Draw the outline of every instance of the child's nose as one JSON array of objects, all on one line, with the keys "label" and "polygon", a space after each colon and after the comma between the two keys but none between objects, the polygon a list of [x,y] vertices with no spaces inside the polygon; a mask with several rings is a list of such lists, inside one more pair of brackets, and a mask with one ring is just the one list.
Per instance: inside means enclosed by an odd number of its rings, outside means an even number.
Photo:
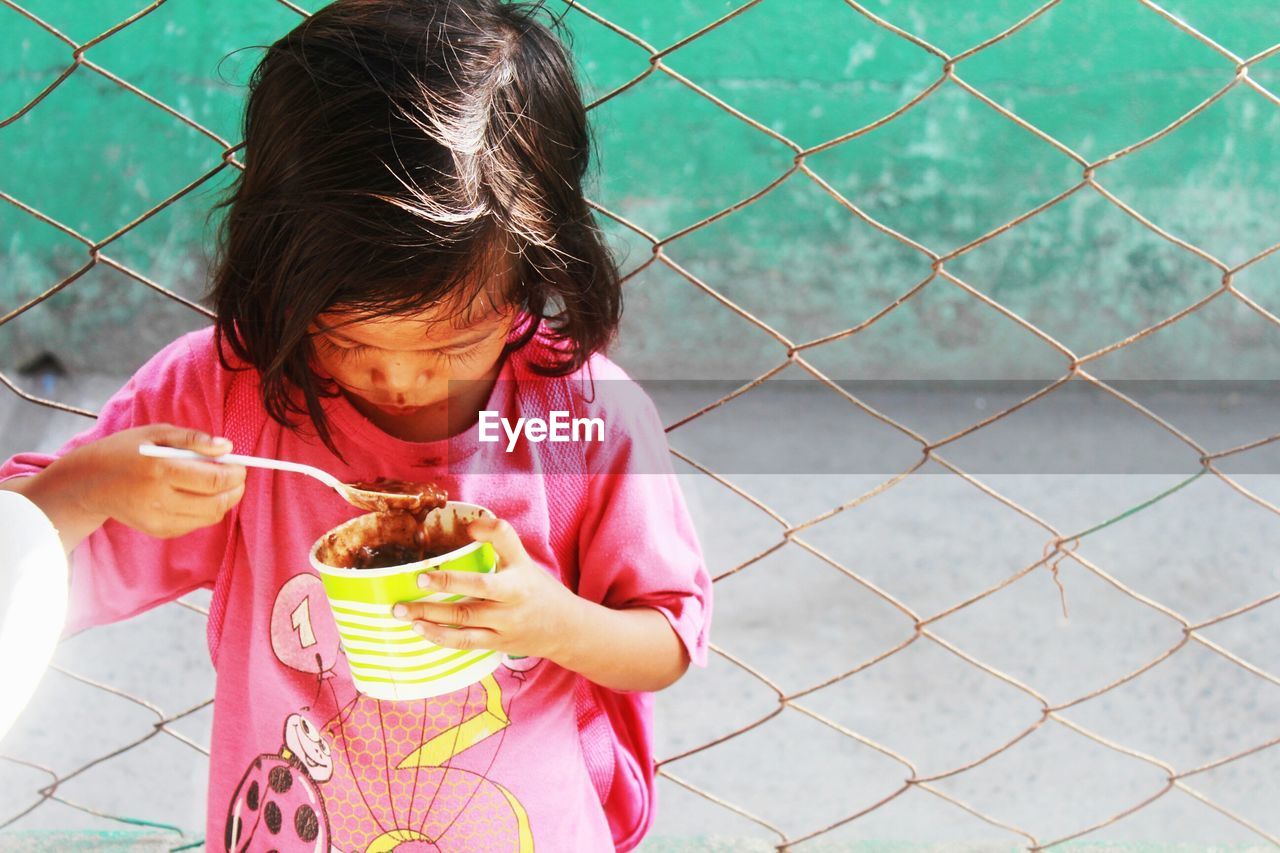
[{"label": "child's nose", "polygon": [[373,382],[391,392],[405,392],[426,387],[429,381],[428,373],[416,365],[401,361],[392,361],[373,369]]}]

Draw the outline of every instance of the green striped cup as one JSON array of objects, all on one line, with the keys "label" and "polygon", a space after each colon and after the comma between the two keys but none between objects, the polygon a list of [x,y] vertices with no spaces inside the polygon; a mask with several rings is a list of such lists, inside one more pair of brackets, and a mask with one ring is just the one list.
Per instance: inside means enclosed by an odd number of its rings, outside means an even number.
[{"label": "green striped cup", "polygon": [[[411,544],[417,523],[408,515],[370,513],[347,521],[320,537],[311,549],[310,560],[323,582],[356,689],[376,699],[409,700],[444,695],[479,681],[499,667],[501,654],[491,650],[460,651],[436,645],[411,630],[411,623],[391,617],[391,607],[397,602],[466,600],[464,596],[424,591],[417,586],[417,577],[426,570],[494,572],[498,561],[491,544],[472,541],[439,556],[387,568],[361,569],[344,568],[361,544]],[[465,540],[465,526],[476,518],[493,514],[481,506],[451,501],[445,507],[429,512],[424,523],[429,541]]]}]

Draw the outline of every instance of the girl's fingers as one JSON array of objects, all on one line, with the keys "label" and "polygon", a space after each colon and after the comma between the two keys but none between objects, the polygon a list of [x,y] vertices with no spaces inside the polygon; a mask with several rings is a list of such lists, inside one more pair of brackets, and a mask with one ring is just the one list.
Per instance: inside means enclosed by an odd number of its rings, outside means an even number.
[{"label": "girl's fingers", "polygon": [[395,618],[407,620],[422,620],[444,626],[495,628],[491,623],[491,608],[486,608],[482,602],[454,602],[444,603],[419,601],[401,603],[394,606],[392,614]]},{"label": "girl's fingers", "polygon": [[492,543],[502,565],[509,566],[520,561],[527,560],[528,556],[518,535],[513,526],[505,520],[484,516],[473,521],[468,527],[468,534],[477,541]]},{"label": "girl's fingers", "polygon": [[431,642],[443,647],[459,650],[484,649],[497,649],[499,636],[496,632],[483,628],[449,628],[429,622],[418,621],[413,623],[413,630]]},{"label": "girl's fingers", "polygon": [[456,594],[488,600],[501,600],[497,575],[466,571],[436,570],[425,572],[419,575],[419,587],[450,594]]}]

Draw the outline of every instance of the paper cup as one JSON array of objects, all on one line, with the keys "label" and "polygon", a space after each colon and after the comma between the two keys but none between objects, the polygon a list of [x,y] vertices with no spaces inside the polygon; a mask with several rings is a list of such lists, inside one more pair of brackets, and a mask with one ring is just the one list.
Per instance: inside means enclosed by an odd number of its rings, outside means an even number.
[{"label": "paper cup", "polygon": [[321,535],[310,551],[310,560],[323,582],[355,685],[360,692],[377,699],[394,700],[421,699],[446,694],[480,681],[500,666],[501,653],[491,650],[461,651],[439,646],[411,630],[411,622],[393,618],[390,611],[396,602],[465,600],[465,596],[420,590],[417,577],[425,570],[496,572],[497,558],[492,545],[465,539],[465,527],[472,519],[493,514],[479,505],[451,502],[427,514],[424,525],[430,542],[458,542],[461,546],[439,556],[385,568],[353,569],[354,558],[362,545],[411,545],[416,523],[410,515],[372,513],[355,518]]}]

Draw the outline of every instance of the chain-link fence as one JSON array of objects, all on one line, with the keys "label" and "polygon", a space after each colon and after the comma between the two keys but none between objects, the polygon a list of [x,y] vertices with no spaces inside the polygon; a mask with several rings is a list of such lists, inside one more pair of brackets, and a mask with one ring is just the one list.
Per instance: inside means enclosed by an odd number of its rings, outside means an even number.
[{"label": "chain-link fence", "polygon": [[[966,63],[1030,27],[1061,4],[1052,0],[962,52],[947,52],[863,4],[845,0],[846,11],[936,63],[936,76],[889,114],[818,144],[803,145],[672,67],[673,54],[750,16],[765,0],[752,0],[660,49],[589,4],[567,3],[578,25],[603,28],[643,52],[630,79],[594,100],[592,110],[628,97],[648,77],[672,80],[738,124],[790,151],[791,164],[751,194],[669,234],[655,233],[601,201],[592,205],[613,230],[651,253],[626,271],[631,280],[663,267],[711,304],[769,337],[776,363],[737,389],[672,420],[668,427],[676,458],[760,514],[769,544],[733,566],[716,566],[717,590],[783,554],[805,553],[893,610],[900,640],[869,655],[846,656],[838,671],[793,688],[788,673],[715,643],[715,670],[734,672],[738,689],[752,694],[761,713],[697,743],[683,742],[659,763],[665,792],[685,791],[765,832],[779,849],[839,838],[842,830],[892,809],[900,822],[942,803],[973,818],[975,832],[1041,849],[1108,829],[1177,798],[1180,807],[1214,811],[1258,838],[1280,845],[1275,815],[1236,809],[1230,781],[1202,787],[1199,781],[1267,755],[1280,741],[1274,695],[1264,694],[1262,716],[1276,736],[1252,740],[1209,759],[1187,764],[1110,737],[1081,717],[1148,673],[1201,652],[1225,662],[1249,679],[1280,687],[1277,673],[1214,637],[1214,627],[1256,616],[1280,595],[1277,588],[1212,615],[1188,615],[1166,605],[1089,552],[1090,539],[1133,521],[1196,484],[1196,499],[1207,506],[1236,494],[1272,523],[1279,507],[1231,472],[1230,463],[1273,447],[1280,434],[1260,434],[1232,446],[1208,446],[1101,376],[1096,364],[1222,302],[1244,307],[1274,334],[1280,318],[1236,282],[1280,248],[1280,243],[1246,257],[1221,257],[1161,227],[1159,211],[1138,210],[1108,184],[1108,169],[1167,138],[1233,92],[1248,91],[1269,108],[1280,107],[1280,97],[1254,72],[1280,49],[1279,44],[1243,57],[1153,1],[1131,4],[1146,20],[1167,28],[1169,38],[1191,38],[1220,57],[1220,81],[1213,93],[1156,131],[1100,157],[1089,158],[965,80]],[[812,164],[819,155],[897,123],[944,92],[970,99],[974,109],[1050,146],[1075,172],[1074,182],[1059,193],[955,248],[939,252],[877,218]],[[1155,323],[1086,351],[1071,346],[959,274],[962,258],[1084,195],[1102,200],[1216,279],[1217,285]],[[677,242],[706,231],[797,182],[822,192],[847,214],[924,261],[928,273],[858,323],[803,340],[788,335],[680,261]],[[996,313],[1035,339],[1034,348],[1058,366],[1056,378],[1001,409],[946,435],[927,435],[869,404],[821,368],[816,353],[871,331],[926,293],[940,290]],[[1081,382],[1100,392],[1180,442],[1193,474],[1131,501],[1127,508],[1078,527],[1063,525],[1043,510],[1035,511],[948,457],[960,440],[1037,406]],[[730,475],[714,470],[680,448],[680,430],[713,412],[741,405],[786,371],[800,371],[845,404],[913,442],[920,456],[902,471],[815,514],[796,515],[776,508]],[[958,600],[927,607],[896,594],[855,561],[840,558],[815,535],[836,519],[867,510],[931,469],[980,499],[997,526],[1031,526],[1042,545],[1015,569]],[[1030,684],[946,635],[944,621],[986,605],[1017,606],[1006,593],[1046,575],[1060,585],[1063,617],[1069,612],[1061,575],[1069,569],[1081,580],[1097,579],[1123,599],[1120,619],[1136,619],[1127,604],[1173,629],[1172,641],[1152,653],[1115,649],[1125,671],[1099,685],[1065,696],[1059,684]],[[924,768],[914,756],[824,711],[815,697],[925,647],[946,652],[980,682],[998,682],[1036,709],[1029,722],[949,765]],[[82,265],[21,304],[3,307],[2,328],[103,265],[203,315],[207,310],[113,256],[115,241],[228,169],[240,168],[237,143],[92,61],[94,49],[166,4],[158,0],[86,42],[68,38],[27,4],[0,0],[13,14],[5,25],[36,28],[64,42],[70,61],[54,81],[0,124],[0,130],[34,111],[73,75],[97,75],[200,134],[221,151],[221,162],[151,209],[102,237],[85,234],[42,211],[38,203],[0,191],[3,201],[82,245]],[[948,783],[989,770],[1048,731],[1067,739],[1067,750],[1101,749],[1152,772],[1138,788],[1113,797],[1095,818],[1064,828],[1011,818],[999,801],[972,803]],[[816,724],[863,758],[874,753],[880,763],[856,763],[822,783],[821,797],[840,804],[836,817],[796,827],[734,797],[732,784],[702,781],[697,761],[734,744],[772,742],[779,752],[758,766],[775,790],[805,790],[816,778],[785,746],[798,716]],[[160,737],[183,743],[203,774],[206,748],[182,732],[180,722],[210,703],[162,708],[137,695],[57,667],[63,676],[144,708],[155,716],[153,731],[126,744],[110,739],[77,766],[53,768],[6,756],[6,778],[18,767],[45,775],[27,806],[0,819],[9,827],[53,801],[96,815],[101,811],[63,794],[75,778]],[[27,390],[13,373],[0,371],[0,382],[29,403],[92,417],[92,413]],[[954,684],[935,687],[942,704],[928,725],[946,728],[961,700]],[[839,796],[854,773],[872,772],[874,797]],[[194,599],[178,603],[196,614],[207,613]],[[45,132],[60,133],[57,114],[49,115]],[[916,702],[928,702],[931,685],[920,684]],[[1151,726],[1174,710],[1156,706]],[[1266,616],[1248,623],[1266,637]],[[706,699],[713,704],[734,704],[728,694]],[[284,0],[273,0],[302,16],[307,11]],[[159,825],[111,813],[112,819]],[[1077,258],[1081,263],[1092,247],[1081,245]],[[1089,323],[1087,304],[1077,322]],[[173,849],[198,846],[183,839]]]}]

